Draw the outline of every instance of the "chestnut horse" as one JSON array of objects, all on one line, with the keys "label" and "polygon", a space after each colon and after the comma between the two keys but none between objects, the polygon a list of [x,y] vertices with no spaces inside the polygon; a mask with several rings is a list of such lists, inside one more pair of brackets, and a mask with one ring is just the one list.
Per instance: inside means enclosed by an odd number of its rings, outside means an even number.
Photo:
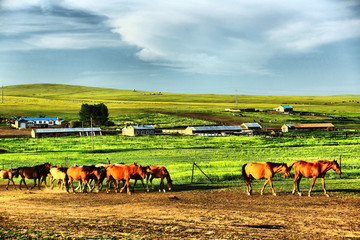
[{"label": "chestnut horse", "polygon": [[296,190],[296,184],[299,196],[301,196],[299,185],[300,182],[302,177],[312,178],[312,183],[309,191],[308,192],[308,196],[310,197],[315,182],[317,177],[321,178],[325,196],[329,197],[329,195],[326,190],[325,186],[325,182],[324,178],[327,171],[331,169],[333,169],[337,174],[341,174],[341,170],[339,165],[336,160],[332,161],[326,160],[321,160],[313,162],[302,161],[298,161],[293,163],[289,166],[290,168],[294,165],[295,176],[293,180],[294,188],[292,194],[295,194]]},{"label": "chestnut horse", "polygon": [[251,181],[254,179],[261,179],[265,178],[266,180],[264,185],[261,190],[261,195],[263,195],[264,191],[265,188],[268,182],[269,182],[272,189],[272,192],[274,196],[276,196],[276,192],[275,192],[271,178],[273,177],[275,173],[282,171],[283,175],[283,177],[290,177],[290,172],[291,168],[287,167],[288,166],[284,163],[277,163],[268,162],[264,163],[248,163],[243,165],[242,167],[242,171],[243,179],[245,180],[247,189],[247,194],[251,196],[252,190],[251,185]]},{"label": "chestnut horse", "polygon": [[[95,175],[97,179],[96,185],[96,189],[98,192],[98,187],[99,183],[98,181],[100,178],[100,168],[94,167],[96,166],[90,165],[92,166],[84,166],[76,167],[78,166],[70,167],[68,168],[67,173],[69,180],[69,183],[67,183],[66,184],[67,192],[69,192],[69,184],[70,182],[70,184],[74,193],[75,193],[75,191],[73,185],[73,180],[76,180],[84,184],[84,186],[87,186],[88,180],[90,179],[90,175]],[[88,189],[84,187],[82,191],[84,194],[87,190]]]},{"label": "chestnut horse", "polygon": [[8,179],[8,183],[6,187],[7,191],[10,183],[10,181],[13,183],[14,187],[15,190],[16,188],[16,186],[13,180],[13,177],[18,177],[19,175],[18,169],[10,169],[6,170],[0,170],[0,178],[4,179]]},{"label": "chestnut horse", "polygon": [[[167,186],[170,191],[171,191],[172,185],[172,180],[169,173],[166,168],[162,166],[158,166],[150,165],[150,171],[147,172],[147,191],[149,191],[148,183],[149,179],[150,178],[150,182],[152,186],[152,189],[154,189],[154,186],[152,182],[154,178],[158,178],[162,179],[160,181],[159,192],[161,192],[161,191],[165,192],[164,178],[166,178],[167,182]],[[150,177],[151,176],[151,179]]]},{"label": "chestnut horse", "polygon": [[26,186],[25,178],[30,179],[34,179],[34,185],[31,189],[35,187],[36,187],[36,180],[38,180],[38,187],[40,190],[41,183],[44,182],[45,182],[45,186],[47,187],[46,182],[46,178],[49,173],[51,165],[49,163],[45,163],[45,164],[38,165],[31,167],[22,167],[18,168],[19,174],[20,175],[22,179],[20,181],[19,187],[21,191],[21,187],[22,181],[28,190],[27,184]]},{"label": "chestnut horse", "polygon": [[[106,168],[107,175],[106,192],[109,193],[109,182],[111,179],[114,180],[113,183],[116,193],[118,190],[119,184],[119,180],[125,180],[125,185],[121,188],[120,192],[122,192],[127,186],[127,194],[131,194],[129,187],[129,179],[130,179],[132,175],[139,175],[142,179],[144,178],[146,173],[142,167],[137,165],[138,164],[132,164],[128,165],[108,165]],[[117,180],[117,185],[116,183]]]},{"label": "chestnut horse", "polygon": [[62,188],[61,189],[66,186],[66,182],[68,181],[68,177],[66,173],[68,168],[57,165],[56,167],[54,166],[51,167],[49,177],[50,175],[50,185],[52,190],[54,186],[54,181],[57,180],[57,182],[58,188]]}]

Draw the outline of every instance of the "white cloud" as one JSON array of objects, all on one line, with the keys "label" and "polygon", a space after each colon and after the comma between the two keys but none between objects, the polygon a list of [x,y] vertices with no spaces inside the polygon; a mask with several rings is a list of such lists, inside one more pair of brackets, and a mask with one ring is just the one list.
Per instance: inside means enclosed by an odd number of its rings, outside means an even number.
[{"label": "white cloud", "polygon": [[[140,60],[182,71],[215,74],[231,74],[241,72],[260,74],[272,73],[264,67],[276,52],[298,52],[311,51],[322,45],[360,36],[360,20],[358,16],[352,16],[348,6],[353,6],[354,1],[339,1],[319,0],[315,2],[310,0],[298,0],[290,1],[276,0],[262,1],[258,0],[248,1],[184,0],[180,1],[144,0],[114,0],[110,1],[82,0],[75,1],[71,0],[53,1],[7,0],[3,3],[6,9],[15,10],[39,7],[45,13],[28,20],[34,24],[20,24],[12,23],[8,29],[8,34],[37,31],[27,36],[25,43],[38,48],[79,49],[98,47],[131,45],[136,46],[138,50],[136,54]],[[53,15],[52,10],[58,7],[69,10],[69,14],[78,11],[103,18],[100,23],[86,23],[79,16]],[[119,39],[111,38],[111,32],[120,35]],[[109,32],[105,34],[99,28],[105,29]]]}]

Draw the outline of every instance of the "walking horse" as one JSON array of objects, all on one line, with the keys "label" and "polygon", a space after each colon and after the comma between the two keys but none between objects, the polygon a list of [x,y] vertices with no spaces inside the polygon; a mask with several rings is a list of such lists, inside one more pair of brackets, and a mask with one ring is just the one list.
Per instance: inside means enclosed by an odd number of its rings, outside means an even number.
[{"label": "walking horse", "polygon": [[21,191],[21,187],[22,181],[28,190],[27,184],[26,186],[25,178],[30,179],[34,179],[34,185],[31,189],[35,187],[36,187],[37,182],[35,181],[38,180],[38,187],[40,190],[41,183],[44,182],[45,182],[45,186],[47,187],[46,182],[46,178],[50,171],[50,169],[51,165],[48,163],[43,163],[45,164],[38,165],[31,167],[22,167],[18,168],[19,175],[20,175],[22,179],[20,181],[19,187]]},{"label": "walking horse", "polygon": [[67,181],[66,186],[67,192],[69,192],[69,185],[71,185],[71,187],[74,193],[75,193],[75,191],[73,185],[73,180],[76,180],[80,182],[80,184],[83,183],[85,187],[84,187],[82,191],[84,194],[87,190],[87,186],[86,188],[89,179],[92,174],[96,176],[97,179],[96,184],[96,189],[98,193],[98,188],[100,176],[100,168],[99,168],[92,165],[90,166],[82,166],[78,167],[76,166],[68,168],[67,173],[69,180],[69,184]]},{"label": "walking horse", "polygon": [[[293,180],[294,188],[292,194],[295,194],[297,190],[299,195],[300,197],[301,195],[300,189],[299,185],[302,177],[312,178],[312,183],[309,191],[308,192],[308,196],[311,197],[311,192],[315,183],[316,179],[317,178],[321,178],[323,188],[325,196],[329,197],[329,195],[326,190],[324,177],[325,177],[326,172],[332,169],[338,174],[340,175],[341,173],[341,169],[339,165],[336,160],[332,161],[326,160],[320,160],[318,161],[312,162],[302,161],[298,161],[293,163],[288,167],[294,167],[295,175],[294,179]],[[296,188],[297,185],[297,189]]]},{"label": "walking horse", "polygon": [[0,178],[4,179],[8,179],[8,183],[6,187],[7,191],[10,183],[11,182],[12,182],[14,186],[14,189],[16,189],[16,186],[13,180],[13,177],[17,177],[19,176],[19,172],[18,169],[10,169],[6,170],[0,170]]},{"label": "walking horse", "polygon": [[272,192],[274,196],[276,196],[276,192],[275,192],[271,178],[273,177],[275,173],[282,171],[283,175],[283,177],[290,177],[290,172],[291,168],[288,168],[286,164],[284,163],[277,163],[268,162],[264,163],[248,163],[243,165],[242,167],[242,171],[243,179],[245,180],[247,189],[247,194],[251,196],[252,190],[251,185],[251,181],[254,179],[261,179],[265,178],[266,180],[264,185],[261,190],[261,195],[263,195],[264,191],[265,188],[268,182],[269,182],[272,189]]}]

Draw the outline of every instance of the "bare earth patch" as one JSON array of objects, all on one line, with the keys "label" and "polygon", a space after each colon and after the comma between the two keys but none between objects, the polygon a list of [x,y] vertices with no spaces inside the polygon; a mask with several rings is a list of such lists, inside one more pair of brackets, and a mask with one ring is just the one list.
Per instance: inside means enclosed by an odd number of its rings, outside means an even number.
[{"label": "bare earth patch", "polygon": [[278,196],[255,194],[251,196],[247,196],[242,189],[234,188],[230,189],[194,190],[162,193],[156,192],[145,193],[138,191],[131,195],[116,193],[68,193],[58,190],[35,189],[30,191],[24,190],[5,189],[6,182],[0,181],[0,205],[2,234],[11,232],[26,233],[27,239],[34,234],[41,237],[54,238],[104,238],[131,239],[249,239],[329,239],[360,238],[360,198],[336,197],[327,198],[322,195],[310,197],[301,197],[281,192]]}]

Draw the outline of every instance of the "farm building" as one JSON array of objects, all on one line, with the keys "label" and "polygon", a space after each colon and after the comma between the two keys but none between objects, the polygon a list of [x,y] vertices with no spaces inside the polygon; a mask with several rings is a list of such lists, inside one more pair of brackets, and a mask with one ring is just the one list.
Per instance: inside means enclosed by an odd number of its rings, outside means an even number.
[{"label": "farm building", "polygon": [[52,127],[61,126],[61,123],[58,118],[20,118],[19,120],[18,118],[12,126],[18,129],[27,128],[43,128]]},{"label": "farm building", "polygon": [[239,126],[196,126],[194,127],[187,127],[184,132],[185,135],[197,135],[216,134],[216,135],[223,134],[233,134],[233,133],[242,131],[242,128]]},{"label": "farm building", "polygon": [[281,127],[282,131],[282,132],[299,131],[303,130],[307,131],[318,130],[322,130],[331,131],[335,130],[335,126],[331,123],[313,123],[309,124],[285,124]]},{"label": "farm building", "polygon": [[154,135],[155,133],[155,128],[151,125],[131,125],[131,126],[123,128],[122,130],[122,134],[128,136],[139,136],[150,135]]},{"label": "farm building", "polygon": [[91,132],[94,135],[102,135],[102,133],[100,128],[48,128],[46,129],[33,129],[31,133],[32,138],[45,137],[50,137],[69,136],[91,136]]},{"label": "farm building", "polygon": [[274,111],[284,113],[291,113],[293,112],[293,108],[291,106],[287,105],[281,105],[278,107],[273,109]]},{"label": "farm building", "polygon": [[240,125],[242,129],[246,130],[261,131],[262,129],[261,125],[257,123],[244,123]]}]

